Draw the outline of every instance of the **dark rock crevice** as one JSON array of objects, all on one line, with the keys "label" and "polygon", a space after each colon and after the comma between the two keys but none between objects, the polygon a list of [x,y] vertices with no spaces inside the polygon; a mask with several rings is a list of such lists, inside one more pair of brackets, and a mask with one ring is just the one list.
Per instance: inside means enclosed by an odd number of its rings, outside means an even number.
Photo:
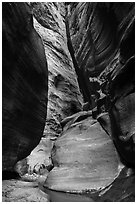
[{"label": "dark rock crevice", "polygon": [[87,81],[84,75],[84,72],[80,69],[76,59],[75,56],[75,54],[71,39],[70,34],[69,26],[68,17],[68,8],[66,4],[66,14],[65,19],[66,31],[67,41],[68,49],[70,53],[73,63],[77,76],[77,78],[79,85],[81,91],[84,98],[84,102],[90,102],[88,103],[92,104],[91,95],[89,91],[90,90],[89,88],[89,84],[88,86]]}]

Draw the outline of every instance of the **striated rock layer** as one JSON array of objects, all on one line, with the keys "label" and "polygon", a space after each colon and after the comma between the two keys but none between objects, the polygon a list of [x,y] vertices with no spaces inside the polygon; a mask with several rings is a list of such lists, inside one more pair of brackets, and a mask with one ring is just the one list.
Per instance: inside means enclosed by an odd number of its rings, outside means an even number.
[{"label": "striated rock layer", "polygon": [[2,148],[3,158],[3,170],[13,170],[13,167],[17,161],[22,159],[29,155],[32,150],[39,142],[42,136],[44,128],[46,117],[47,107],[48,85],[48,75],[47,64],[43,44],[41,38],[35,30],[33,26],[33,20],[32,15],[30,9],[26,3],[2,3],[2,18],[3,22],[2,25],[3,33],[2,37],[3,43],[2,47],[3,73],[3,81],[2,85],[3,93],[3,139],[2,143],[3,149]]}]

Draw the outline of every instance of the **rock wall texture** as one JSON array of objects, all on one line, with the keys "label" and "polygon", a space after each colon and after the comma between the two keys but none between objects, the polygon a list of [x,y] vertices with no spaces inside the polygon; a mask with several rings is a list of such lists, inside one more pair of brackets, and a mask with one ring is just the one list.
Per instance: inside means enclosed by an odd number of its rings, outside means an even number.
[{"label": "rock wall texture", "polygon": [[[109,71],[122,69],[121,68],[124,62],[124,65],[128,59],[134,55],[135,40],[134,35],[134,25],[135,21],[134,12],[134,3],[88,3],[78,2],[76,3],[71,3],[66,5],[68,26],[68,29],[70,33],[70,39],[72,43],[74,50],[75,56],[79,67],[79,71],[83,73],[83,78],[85,78],[86,86],[88,90],[87,94],[84,98],[85,100],[94,103],[92,108],[96,105],[96,101],[100,96],[99,92],[100,90],[100,75],[104,69]],[[132,50],[128,49],[128,53],[126,47],[128,44]],[[92,100],[90,99],[92,94]]]},{"label": "rock wall texture", "polygon": [[42,136],[45,124],[47,108],[48,86],[48,75],[47,64],[43,44],[41,38],[35,30],[33,26],[33,21],[32,14],[29,7],[26,3],[2,3],[2,21],[3,19],[2,28],[2,42],[3,40],[2,49],[2,60],[3,70],[2,74],[3,80],[2,86],[3,96],[3,139],[2,143],[3,163],[3,170],[7,171],[12,170],[16,162],[26,157],[34,148],[39,142]]},{"label": "rock wall texture", "polygon": [[65,21],[65,15],[66,11],[65,8],[64,3],[58,3],[47,2],[43,3],[31,3],[32,10],[35,18],[34,23],[35,28],[42,38],[43,40],[45,51],[47,58],[49,73],[49,84],[48,107],[46,127],[44,134],[49,135],[52,137],[57,137],[60,132],[60,121],[66,117],[75,113],[82,109],[82,96],[79,90],[78,82],[77,81],[77,77],[68,48],[67,43],[67,39]]},{"label": "rock wall texture", "polygon": [[[62,3],[52,3],[50,2],[40,3],[31,3],[31,7],[34,15],[34,24],[35,28],[40,35],[42,37],[47,58],[49,70],[49,80],[48,111],[44,135],[54,140],[59,136],[62,130],[60,123],[62,119],[82,110],[82,106],[84,101],[85,103],[83,110],[88,110],[96,107],[94,119],[99,114],[103,112],[109,112],[110,122],[113,127],[109,127],[114,141],[122,160],[130,165],[134,165],[134,143],[132,138],[134,134],[134,97],[132,94],[132,105],[131,102],[130,96],[123,101],[123,95],[129,92],[134,92],[134,3]],[[115,103],[125,103],[118,108],[114,117]],[[34,171],[38,168],[37,165],[33,164],[33,151],[30,160],[32,168],[35,166]],[[125,48],[126,44],[130,46],[130,51],[127,53]],[[117,118],[120,113],[120,122],[114,122],[115,118]],[[45,147],[40,144],[39,148],[44,151]],[[128,112],[130,106],[132,106],[132,114]],[[128,160],[132,154],[133,161]],[[42,164],[46,165],[44,157]],[[117,133],[115,133],[114,129],[119,129]],[[127,79],[130,71],[130,80]],[[124,138],[127,137],[127,141],[122,138],[122,134]],[[129,151],[126,150],[128,145],[130,149]],[[121,15],[118,14],[121,9],[122,11]],[[129,128],[124,124],[129,124]],[[124,106],[128,107],[123,110]],[[126,131],[122,129],[126,127]],[[121,100],[124,102],[117,102]]]},{"label": "rock wall texture", "polygon": [[[19,162],[17,168],[20,175],[26,173],[38,175],[45,175],[45,177],[41,177],[43,183],[46,178],[43,190],[50,195],[51,201],[123,201],[134,201],[135,194],[134,189],[135,141],[135,35],[135,3],[83,2],[33,2],[28,4],[31,9],[33,14],[33,20],[28,5],[15,3],[11,4],[3,4],[6,11],[3,15],[3,43],[4,83],[3,87],[4,99],[3,105],[4,127],[4,145],[8,141],[12,144],[16,142],[20,145],[11,145],[8,152],[4,146],[4,149],[5,158],[17,158],[10,160],[12,165],[14,162],[28,155],[29,153],[36,145],[40,140],[39,144],[26,159]],[[48,94],[47,119],[45,114],[47,99],[47,85],[49,89]],[[12,143],[8,136],[9,132],[13,136]],[[10,22],[13,17],[15,25]],[[43,130],[43,137],[40,142],[41,135]],[[46,63],[44,52],[47,58],[47,64]],[[48,75],[47,72],[47,65],[48,63]],[[78,193],[77,197],[74,193]],[[43,50],[42,41],[44,46]]]}]

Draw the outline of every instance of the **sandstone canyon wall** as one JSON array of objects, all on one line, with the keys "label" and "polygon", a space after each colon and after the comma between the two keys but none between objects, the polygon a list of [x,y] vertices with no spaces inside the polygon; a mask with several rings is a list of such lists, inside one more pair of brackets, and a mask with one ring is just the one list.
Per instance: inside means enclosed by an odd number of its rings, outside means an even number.
[{"label": "sandstone canyon wall", "polygon": [[65,18],[66,12],[65,8],[64,3],[57,3],[47,2],[45,3],[31,3],[32,10],[34,15],[34,24],[35,28],[42,38],[43,39],[45,51],[47,58],[49,73],[49,90],[48,103],[47,128],[51,127],[49,132],[45,130],[44,134],[49,135],[49,133],[51,137],[58,136],[57,132],[58,132],[60,127],[59,125],[61,120],[68,116],[69,116],[81,110],[82,110],[82,96],[79,90],[79,86],[77,81],[77,77],[69,50],[67,44],[67,38],[65,22]]},{"label": "sandstone canyon wall", "polygon": [[[3,8],[6,12],[3,15],[3,59],[3,94],[3,109],[4,125],[3,132],[4,140],[3,147],[4,158],[10,158],[11,165],[6,165],[11,167],[19,160],[27,156],[27,169],[21,160],[18,166],[25,167],[25,171],[30,174],[41,174],[46,172],[44,188],[50,196],[50,201],[90,201],[134,201],[134,176],[135,154],[135,68],[135,3],[83,2],[34,2],[27,4],[19,3],[3,4]],[[12,24],[8,16],[12,16],[14,24]],[[7,141],[12,144],[7,150]],[[46,116],[46,104],[47,106],[47,119]],[[8,137],[9,132],[12,137]],[[76,192],[79,196],[75,197]],[[81,198],[81,195],[87,196]],[[21,173],[22,169],[17,172]],[[32,11],[33,19],[30,11]],[[38,143],[38,147],[34,148]],[[47,60],[46,64],[45,53]]]},{"label": "sandstone canyon wall", "polygon": [[46,59],[43,44],[41,38],[35,30],[33,26],[33,20],[31,11],[29,7],[26,3],[3,3],[2,6],[3,13],[2,14],[2,19],[3,21],[2,26],[3,30],[2,37],[3,44],[2,45],[2,60],[3,70],[2,74],[3,80],[2,86],[3,96],[3,134],[2,148],[3,158],[3,170],[7,171],[12,170],[17,161],[22,159],[29,155],[30,153],[39,142],[42,136],[45,124],[47,108],[48,88],[48,72]]}]

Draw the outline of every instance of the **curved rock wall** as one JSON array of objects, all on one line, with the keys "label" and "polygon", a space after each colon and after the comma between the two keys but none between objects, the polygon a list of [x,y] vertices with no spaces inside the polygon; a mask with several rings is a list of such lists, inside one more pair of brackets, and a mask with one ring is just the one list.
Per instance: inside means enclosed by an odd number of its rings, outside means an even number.
[{"label": "curved rock wall", "polygon": [[[135,57],[135,51],[134,47],[135,39],[135,30],[134,3],[122,3],[74,2],[40,2],[29,3],[33,13],[33,20],[29,9],[26,4],[10,3],[2,5],[5,11],[3,14],[3,80],[3,136],[4,168],[11,168],[16,161],[28,155],[40,140],[44,126],[46,105],[47,101],[47,86],[49,87],[48,98],[47,118],[43,137],[39,144],[31,153],[27,160],[23,160],[25,164],[22,168],[22,162],[21,160],[18,168],[24,169],[21,171],[39,174],[46,173],[44,179],[48,176],[45,185],[47,191],[54,201],[66,198],[66,194],[55,192],[58,191],[66,191],[81,193],[93,199],[82,199],[94,201],[123,201],[134,200],[134,160],[135,110],[135,81],[134,77]],[[74,200],[78,198],[67,193],[67,199]],[[48,66],[48,75],[44,52],[46,53]],[[44,45],[44,50],[39,36],[40,34]],[[11,163],[6,166],[7,160],[10,158]],[[33,27],[33,21],[35,28],[39,34],[37,34]],[[47,74],[50,80],[47,83]],[[26,163],[30,168],[25,167]],[[11,137],[8,137],[10,131]],[[15,25],[11,23],[15,21]],[[132,166],[132,170],[128,168]],[[83,102],[86,102],[83,107]]]},{"label": "curved rock wall", "polygon": [[3,80],[2,86],[3,96],[3,139],[2,143],[3,163],[3,170],[12,170],[14,165],[17,161],[22,159],[29,155],[32,150],[39,142],[42,136],[45,124],[47,108],[48,84],[48,75],[47,64],[43,44],[41,38],[35,30],[33,26],[33,20],[31,12],[29,6],[25,3],[2,3],[2,29],[3,33],[2,38],[3,43],[2,46],[2,60],[3,70],[2,74]]}]

